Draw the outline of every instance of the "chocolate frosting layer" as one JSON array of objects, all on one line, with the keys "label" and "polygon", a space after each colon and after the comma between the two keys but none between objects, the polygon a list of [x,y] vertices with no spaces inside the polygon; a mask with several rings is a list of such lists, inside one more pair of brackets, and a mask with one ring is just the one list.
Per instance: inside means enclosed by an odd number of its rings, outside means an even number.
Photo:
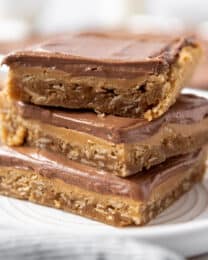
[{"label": "chocolate frosting layer", "polygon": [[196,40],[190,37],[171,38],[169,37],[158,37],[151,35],[119,34],[107,33],[82,33],[78,34],[73,34],[40,44],[40,45],[10,54],[4,59],[3,63],[11,66],[14,63],[21,64],[27,66],[33,66],[50,67],[68,72],[73,75],[86,76],[119,77],[135,77],[148,74],[156,74],[168,69],[170,64],[174,62],[180,51],[185,46],[197,46]]},{"label": "chocolate frosting layer", "polygon": [[176,103],[160,118],[150,122],[146,121],[145,119],[121,117],[109,115],[105,116],[100,116],[92,112],[75,112],[65,109],[56,109],[32,105],[21,102],[17,102],[18,113],[25,119],[39,120],[44,123],[75,130],[96,136],[115,143],[127,143],[140,141],[151,136],[159,130],[159,128],[169,123],[180,124],[190,124],[198,122],[208,117],[208,100],[203,98],[192,95],[180,95]]},{"label": "chocolate frosting layer", "polygon": [[185,173],[185,170],[193,166],[200,159],[203,154],[202,150],[188,155],[172,158],[168,160],[164,163],[143,172],[127,178],[121,178],[103,171],[99,171],[94,168],[71,161],[58,154],[32,148],[25,147],[11,148],[4,146],[0,146],[0,166],[10,167],[25,170],[31,170],[46,177],[53,178],[57,178],[62,180],[66,183],[78,186],[85,189],[103,194],[124,196],[136,200],[144,200],[148,199],[154,189],[160,184],[164,182],[174,175]]}]

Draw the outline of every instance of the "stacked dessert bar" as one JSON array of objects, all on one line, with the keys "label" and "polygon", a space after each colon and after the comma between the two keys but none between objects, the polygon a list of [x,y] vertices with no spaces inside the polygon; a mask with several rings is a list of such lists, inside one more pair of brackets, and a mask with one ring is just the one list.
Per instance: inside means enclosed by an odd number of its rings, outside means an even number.
[{"label": "stacked dessert bar", "polygon": [[0,149],[0,194],[27,200],[68,211],[116,226],[141,225],[148,222],[170,205],[197,182],[203,179],[206,155],[203,147],[208,141],[208,100],[196,96],[179,94],[181,89],[192,74],[200,55],[200,48],[196,40],[189,37],[171,38],[125,34],[117,35],[106,33],[80,33],[61,38],[21,51],[9,54],[2,62],[10,67],[7,86],[1,94],[1,139],[4,144]]}]

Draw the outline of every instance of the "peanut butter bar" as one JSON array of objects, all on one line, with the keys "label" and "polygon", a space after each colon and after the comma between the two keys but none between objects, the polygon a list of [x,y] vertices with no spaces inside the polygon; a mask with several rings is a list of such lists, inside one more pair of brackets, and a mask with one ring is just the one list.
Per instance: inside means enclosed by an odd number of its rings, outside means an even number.
[{"label": "peanut butter bar", "polygon": [[173,156],[189,153],[198,149],[203,145],[208,143],[208,100],[192,95],[181,95],[173,106],[162,117],[150,122],[144,119],[129,118],[113,116],[98,116],[94,113],[88,112],[77,113],[62,109],[56,109],[37,106],[20,102],[9,104],[4,96],[2,96],[1,123],[1,138],[3,142],[10,146],[15,146],[26,145],[32,147],[42,148],[59,153],[63,154],[66,158],[99,168],[120,176],[125,177],[134,174],[158,164]]},{"label": "peanut butter bar", "polygon": [[175,102],[180,90],[192,73],[200,56],[200,49],[195,39],[190,37],[182,37],[176,38],[129,34],[97,33],[82,33],[71,35],[67,37],[61,37],[55,41],[53,40],[25,50],[9,54],[2,63],[9,65],[10,69],[8,85],[8,90],[9,96],[13,99],[45,106],[52,106],[76,109],[92,109],[96,112],[117,115],[125,117],[144,117],[150,121],[164,114],[168,109]]},{"label": "peanut butter bar", "polygon": [[202,179],[205,169],[205,155],[203,151],[197,151],[197,152],[171,159],[160,165],[155,167],[141,175],[132,176],[124,179],[119,177],[110,175],[106,172],[97,170],[93,168],[71,161],[60,155],[42,150],[25,147],[13,148],[9,148],[5,146],[0,146],[0,194],[27,200],[44,205],[61,209],[116,226],[141,225],[145,224],[169,206],[185,192],[189,190],[194,184]]}]

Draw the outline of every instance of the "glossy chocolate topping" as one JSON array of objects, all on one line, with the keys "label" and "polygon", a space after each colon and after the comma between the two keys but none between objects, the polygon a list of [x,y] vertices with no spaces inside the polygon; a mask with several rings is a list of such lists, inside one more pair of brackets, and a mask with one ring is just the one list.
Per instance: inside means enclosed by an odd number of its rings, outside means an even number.
[{"label": "glossy chocolate topping", "polygon": [[153,121],[149,122],[144,119],[120,117],[109,115],[103,117],[91,112],[71,112],[70,110],[62,109],[56,109],[32,105],[21,102],[17,102],[18,113],[24,118],[27,119],[39,120],[44,123],[75,130],[93,135],[115,143],[123,143],[140,141],[152,135],[157,132],[159,128],[169,123],[182,124],[189,124],[201,121],[203,118],[208,117],[208,100],[192,95],[181,95],[173,106],[161,117]]},{"label": "glossy chocolate topping", "polygon": [[3,61],[4,64],[11,65],[14,63],[30,66],[39,66],[50,67],[68,72],[73,75],[88,76],[121,77],[135,77],[147,74],[160,73],[160,72],[168,69],[170,64],[174,61],[183,46],[198,46],[195,40],[189,37],[183,38],[157,37],[150,35],[139,35],[131,34],[115,35],[111,33],[81,33],[79,34],[72,34],[66,37],[62,37],[55,40],[44,43],[25,50],[9,54]]},{"label": "glossy chocolate topping", "polygon": [[144,200],[148,199],[155,187],[168,179],[174,175],[180,175],[185,173],[185,170],[193,166],[198,160],[202,159],[203,152],[198,151],[194,153],[187,155],[173,158],[168,160],[164,163],[152,168],[152,169],[128,178],[121,178],[103,171],[99,171],[94,168],[68,160],[58,154],[32,148],[25,147],[11,148],[4,146],[0,146],[0,166],[4,166],[16,168],[24,170],[31,170],[44,176],[51,178],[56,178],[61,179],[66,183],[78,186],[85,189],[104,194],[124,196],[136,200]]}]

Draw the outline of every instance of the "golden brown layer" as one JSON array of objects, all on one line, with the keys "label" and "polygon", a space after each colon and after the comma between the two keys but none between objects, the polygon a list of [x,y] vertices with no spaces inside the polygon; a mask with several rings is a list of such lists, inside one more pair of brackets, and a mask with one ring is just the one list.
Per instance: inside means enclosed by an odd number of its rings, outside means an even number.
[{"label": "golden brown layer", "polygon": [[[147,169],[162,162],[171,157],[184,154],[189,153],[198,149],[208,142],[208,117],[189,123],[185,118],[183,123],[167,123],[161,126],[156,133],[136,142],[116,143],[108,141],[90,134],[67,128],[43,123],[39,120],[34,120],[26,119],[19,115],[15,105],[2,111],[1,116],[2,123],[1,126],[1,138],[3,142],[10,146],[26,145],[32,147],[42,148],[63,154],[69,159],[106,170],[114,174],[124,177],[137,173],[145,168]],[[199,110],[197,117],[201,118]]]},{"label": "golden brown layer", "polygon": [[161,116],[175,102],[180,90],[184,85],[195,67],[200,55],[200,49],[196,46],[186,46],[181,49],[175,62],[166,70],[158,74],[145,75],[133,78],[108,78],[92,76],[72,76],[69,72],[49,67],[20,65],[18,62],[10,64],[10,69],[8,85],[8,94],[12,99],[25,101],[41,105],[63,107],[77,109],[83,108],[86,109],[92,109],[97,112],[132,117],[139,117],[143,116],[149,120]]},{"label": "golden brown layer", "polygon": [[201,155],[199,158],[187,168],[184,168],[176,174],[171,175],[167,178],[159,185],[154,188],[148,200],[144,201],[143,200],[139,201],[121,196],[109,195],[91,191],[77,186],[66,183],[62,180],[57,178],[49,178],[41,174],[41,171],[36,172],[29,169],[19,167],[15,168],[17,161],[14,161],[12,167],[1,166],[0,171],[0,194],[26,200],[67,211],[115,226],[139,225],[143,225],[147,223],[169,206],[184,193],[188,191],[194,184],[203,178],[205,167],[204,156]]}]

